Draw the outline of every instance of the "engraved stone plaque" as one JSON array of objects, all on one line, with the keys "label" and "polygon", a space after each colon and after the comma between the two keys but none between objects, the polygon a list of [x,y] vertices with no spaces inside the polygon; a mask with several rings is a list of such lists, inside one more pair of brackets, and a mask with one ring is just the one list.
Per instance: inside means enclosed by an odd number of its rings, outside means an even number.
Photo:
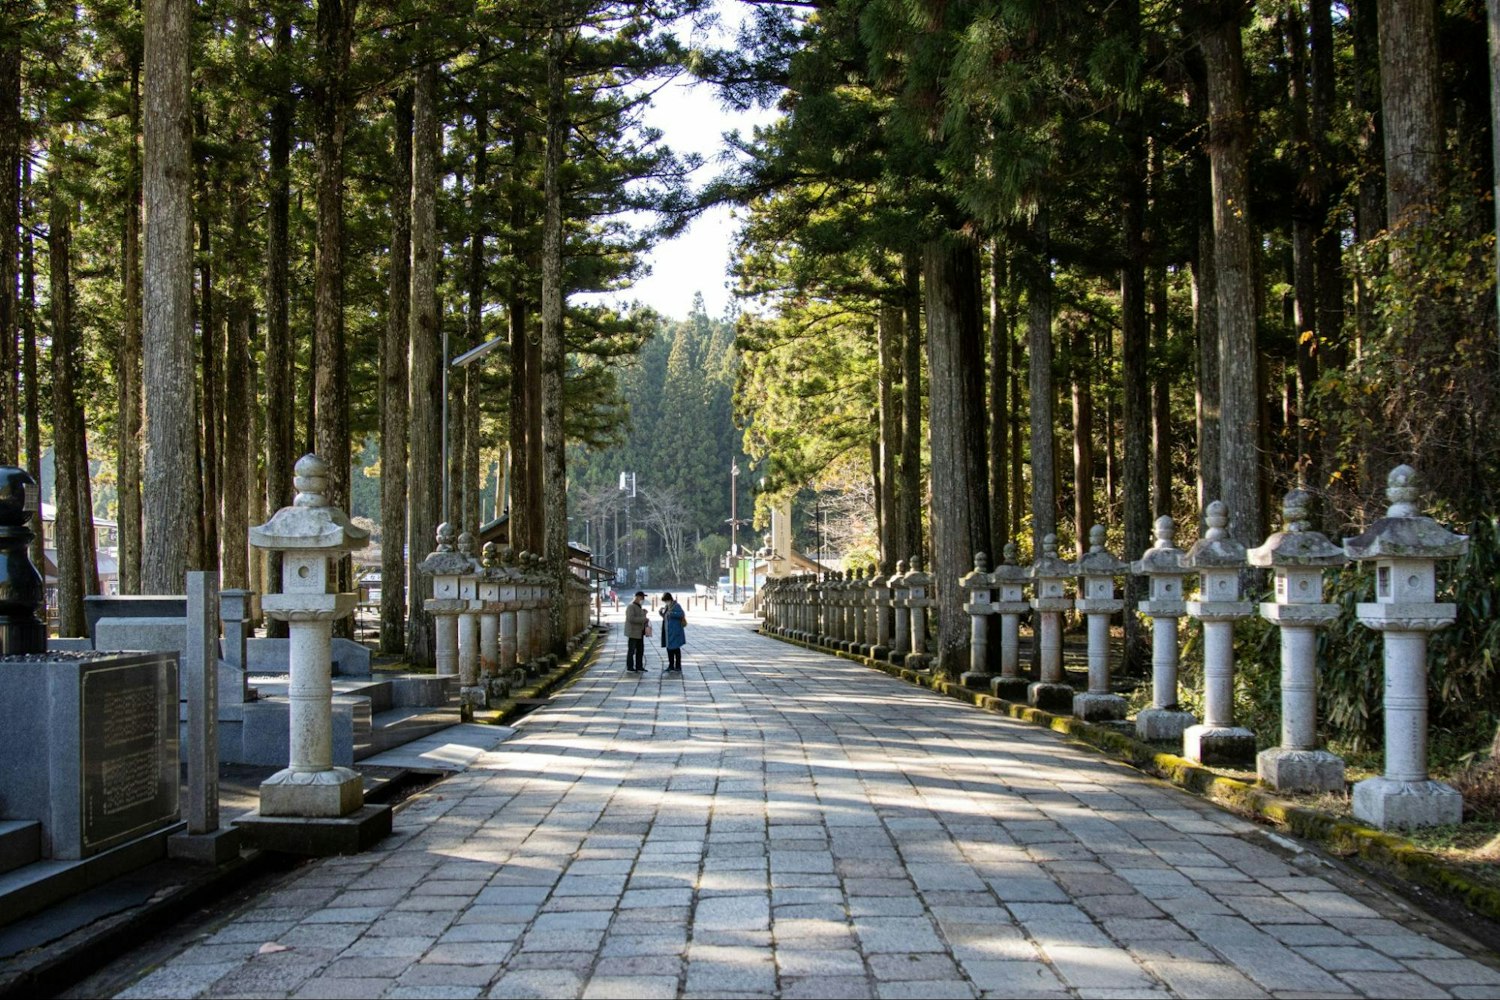
[{"label": "engraved stone plaque", "polygon": [[82,851],[87,856],[173,822],[179,813],[178,735],[177,718],[178,686],[176,659],[151,657],[124,663],[113,660],[83,666],[80,679],[80,779]]}]

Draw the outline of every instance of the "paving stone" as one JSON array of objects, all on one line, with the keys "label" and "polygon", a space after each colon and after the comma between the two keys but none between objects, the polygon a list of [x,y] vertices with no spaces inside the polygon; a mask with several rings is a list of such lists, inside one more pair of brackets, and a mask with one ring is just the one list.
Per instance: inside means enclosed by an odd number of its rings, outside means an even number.
[{"label": "paving stone", "polygon": [[678,995],[678,980],[676,976],[632,976],[596,975],[590,979],[582,994],[584,1000],[650,1000],[657,998],[668,1000]]},{"label": "paving stone", "polygon": [[368,1000],[368,998],[381,996],[390,985],[389,980],[377,978],[346,978],[319,976],[306,980],[291,996],[296,1000]]},{"label": "paving stone", "polygon": [[869,1000],[875,996],[872,985],[862,976],[814,976],[783,978],[779,996],[784,1000]]},{"label": "paving stone", "polygon": [[930,921],[925,918],[885,917],[861,917],[854,920],[854,927],[862,948],[867,954],[880,952],[895,953],[940,952],[946,950],[934,930]]},{"label": "paving stone", "polygon": [[485,996],[499,1000],[548,1000],[552,998],[576,998],[582,993],[583,977],[575,973],[563,970],[526,969],[506,972],[491,986]]},{"label": "paving stone", "polygon": [[775,953],[775,959],[782,977],[863,977],[865,967],[860,953],[852,948],[841,949],[821,947],[815,950],[802,950],[778,946]]}]

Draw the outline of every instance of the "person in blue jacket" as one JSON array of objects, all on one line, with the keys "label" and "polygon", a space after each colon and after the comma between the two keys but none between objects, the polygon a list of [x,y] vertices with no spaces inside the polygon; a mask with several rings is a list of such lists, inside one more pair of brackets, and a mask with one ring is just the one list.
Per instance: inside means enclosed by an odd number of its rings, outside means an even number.
[{"label": "person in blue jacket", "polygon": [[667,671],[681,673],[681,650],[685,643],[685,635],[686,615],[681,605],[675,601],[671,593],[663,593],[661,614],[663,621],[663,644],[667,650],[668,660]]}]

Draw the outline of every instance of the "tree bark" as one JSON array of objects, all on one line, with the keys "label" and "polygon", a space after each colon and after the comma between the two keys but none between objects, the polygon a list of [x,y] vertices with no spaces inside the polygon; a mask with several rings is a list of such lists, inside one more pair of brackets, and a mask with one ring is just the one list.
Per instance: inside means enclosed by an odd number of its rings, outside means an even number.
[{"label": "tree bark", "polygon": [[564,317],[562,187],[561,174],[570,128],[567,112],[563,53],[568,42],[562,27],[552,26],[547,48],[547,127],[544,176],[545,201],[542,238],[541,353],[541,386],[544,502],[544,556],[553,575],[554,589],[549,618],[552,650],[562,656],[567,650],[564,623],[568,576],[566,450],[563,416],[563,381],[566,357],[563,323]]},{"label": "tree bark", "polygon": [[315,357],[313,405],[316,451],[329,464],[329,504],[347,510],[349,506],[350,470],[349,392],[344,328],[343,201],[345,132],[347,128],[348,72],[357,0],[317,0],[318,67],[314,97],[317,208],[314,320]]},{"label": "tree bark", "polygon": [[1222,480],[1220,474],[1220,421],[1217,290],[1212,223],[1212,198],[1205,169],[1203,176],[1195,255],[1192,265],[1193,291],[1193,316],[1196,345],[1197,376],[1196,380],[1197,496],[1199,512],[1205,510],[1209,503],[1222,498]]},{"label": "tree bark", "polygon": [[[201,568],[213,571],[220,569],[219,552],[218,498],[220,494],[219,477],[219,367],[218,332],[221,321],[216,292],[211,220],[207,211],[198,212],[199,311],[198,316],[200,361],[197,400],[201,423],[197,440],[199,449],[200,519],[203,543]],[[213,204],[213,197],[205,178],[207,166],[199,170],[199,205]],[[202,134],[208,134],[207,120],[200,118],[198,122]]]},{"label": "tree bark", "polygon": [[1093,409],[1094,404],[1091,380],[1091,339],[1087,325],[1080,323],[1074,327],[1070,347],[1071,397],[1073,425],[1073,464],[1075,551],[1080,558],[1088,551],[1088,534],[1095,521],[1093,485],[1094,476]]},{"label": "tree bark", "polygon": [[[488,238],[489,176],[488,171],[489,111],[481,103],[475,109],[475,148],[471,208],[474,224],[470,246],[466,319],[468,348],[478,347],[484,342],[483,309],[486,293],[486,242]],[[478,376],[472,365],[463,369],[464,413],[462,441],[464,476],[462,482],[461,519],[467,530],[477,533],[481,526],[480,430],[479,423],[480,393]]]},{"label": "tree bark", "polygon": [[[26,468],[36,482],[40,484],[42,451],[36,326],[35,254],[32,233],[29,227],[21,232],[21,266],[22,288],[19,319],[21,331],[24,415],[26,452]],[[45,567],[46,532],[40,510],[34,514],[32,526],[34,537],[30,547],[30,557],[35,567]],[[22,157],[22,185],[23,217],[31,217],[32,175],[30,157]]]},{"label": "tree bark", "polygon": [[11,24],[9,17],[0,16],[0,464],[19,463],[18,410],[19,405],[17,352],[21,305],[17,292],[21,187],[22,116],[21,107],[21,50],[19,26]]},{"label": "tree bark", "polygon": [[899,351],[901,342],[902,316],[898,305],[884,304],[881,308],[877,325],[879,364],[878,399],[879,456],[877,464],[879,485],[880,525],[880,571],[886,575],[893,574],[901,549],[897,504],[897,459],[901,438],[899,409],[895,394],[895,379],[899,371]]},{"label": "tree bark", "polygon": [[1158,514],[1173,515],[1172,458],[1174,439],[1171,422],[1171,379],[1168,369],[1169,344],[1168,301],[1165,269],[1154,268],[1148,280],[1152,350],[1155,358],[1154,372],[1151,381],[1151,425],[1152,447],[1151,480],[1152,508]]},{"label": "tree bark", "polygon": [[1440,87],[1435,24],[1436,5],[1429,0],[1379,0],[1378,15],[1382,123],[1384,131],[1387,227],[1398,234],[1427,224],[1436,208],[1437,181],[1444,148],[1439,101]]},{"label": "tree bark", "polygon": [[118,396],[117,423],[117,475],[120,593],[139,594],[141,567],[141,354],[141,304],[140,245],[141,212],[140,195],[140,153],[136,138],[140,127],[140,68],[138,60],[131,60],[129,105],[130,133],[127,155],[122,256],[124,327],[120,338],[119,361],[116,377]]},{"label": "tree bark", "polygon": [[144,0],[144,176],[145,229],[143,342],[146,457],[142,489],[144,503],[143,526],[142,591],[154,594],[182,593],[197,523],[195,449],[196,418],[193,405],[191,191],[190,5],[183,0]]},{"label": "tree bark", "polygon": [[433,549],[442,497],[441,408],[434,403],[441,399],[440,349],[441,339],[436,283],[439,252],[436,222],[436,198],[441,139],[436,107],[437,65],[429,63],[418,71],[413,100],[413,155],[411,197],[411,280],[409,349],[410,475],[411,483],[408,532],[407,589],[408,611],[407,654],[409,662],[426,666],[432,663],[432,629],[423,605],[428,586],[416,569],[422,558]]},{"label": "tree bark", "polygon": [[407,391],[411,282],[412,119],[412,93],[404,88],[393,100],[393,139],[391,204],[392,226],[387,298],[388,310],[383,346],[380,402],[382,565],[380,648],[382,655],[398,655],[405,651],[406,602],[406,548],[409,416]]},{"label": "tree bark", "polygon": [[[290,14],[278,13],[273,57],[276,68],[276,96],[271,105],[268,134],[266,297],[267,320],[264,371],[266,414],[265,504],[267,516],[292,503],[292,473],[297,456],[294,449],[295,405],[295,352],[289,324],[289,267],[290,151],[293,114],[291,83],[292,34]],[[267,553],[265,586],[268,593],[280,593],[282,560],[280,553]],[[267,622],[268,637],[286,637],[287,623],[273,620]]]},{"label": "tree bark", "polygon": [[907,253],[903,259],[905,314],[905,335],[902,364],[902,446],[898,495],[903,557],[909,562],[923,552],[922,511],[923,507],[921,465],[922,424],[921,389],[922,335],[921,265],[916,253]]},{"label": "tree bark", "polygon": [[1028,275],[1028,369],[1030,410],[1030,445],[1032,536],[1032,550],[1038,557],[1043,551],[1042,538],[1057,531],[1057,502],[1056,497],[1057,463],[1054,433],[1055,405],[1053,322],[1053,279],[1050,255],[1050,232],[1045,210],[1040,210],[1034,222],[1034,242],[1038,249]]},{"label": "tree bark", "polygon": [[970,628],[958,579],[972,568],[974,555],[988,547],[990,524],[984,403],[984,343],[980,315],[979,248],[965,238],[927,242],[923,252],[923,280],[928,328],[927,348],[932,412],[930,422],[933,495],[944,499],[933,507],[932,573],[936,590],[938,623],[935,666],[938,671],[954,677],[969,668]]},{"label": "tree bark", "polygon": [[1213,196],[1221,406],[1221,470],[1224,501],[1230,510],[1232,536],[1246,545],[1259,545],[1265,535],[1261,479],[1261,419],[1253,251],[1249,216],[1248,131],[1241,29],[1237,12],[1204,28],[1198,41],[1206,63],[1210,125],[1209,152]]},{"label": "tree bark", "polygon": [[989,413],[990,539],[987,551],[991,566],[997,565],[1010,536],[1008,489],[1009,451],[1007,436],[1009,431],[1008,385],[1010,376],[1009,363],[1013,337],[1010,314],[1006,298],[1008,287],[1006,253],[1000,239],[992,241],[990,260],[989,389]]}]

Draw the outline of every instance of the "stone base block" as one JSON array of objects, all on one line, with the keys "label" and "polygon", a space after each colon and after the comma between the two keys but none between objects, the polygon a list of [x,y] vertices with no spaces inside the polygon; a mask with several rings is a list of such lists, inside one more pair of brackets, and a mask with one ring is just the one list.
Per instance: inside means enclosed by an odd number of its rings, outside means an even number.
[{"label": "stone base block", "polygon": [[1400,829],[1457,824],[1462,821],[1463,804],[1461,793],[1447,784],[1436,781],[1407,782],[1378,777],[1357,782],[1353,788],[1352,810],[1355,817],[1380,829]]},{"label": "stone base block", "polygon": [[980,691],[988,693],[991,688],[992,674],[987,672],[971,671],[966,671],[959,676],[960,685],[967,689]]},{"label": "stone base block", "polygon": [[911,654],[906,652],[898,651],[892,651],[888,656],[888,662],[894,666],[901,667],[905,665],[907,657]]},{"label": "stone base block", "polygon": [[460,688],[460,699],[461,705],[468,706],[477,709],[487,708],[487,691],[485,686],[478,685]]},{"label": "stone base block", "polygon": [[888,662],[891,651],[888,646],[878,645],[870,648],[869,657],[874,660],[881,662]]},{"label": "stone base block", "polygon": [[259,849],[312,857],[354,854],[367,850],[391,832],[393,811],[389,805],[366,805],[347,816],[333,818],[273,817],[248,812],[234,820],[236,828],[242,831],[248,845]]},{"label": "stone base block", "polygon": [[1025,703],[1030,682],[1027,678],[1019,676],[1009,677],[997,676],[991,678],[991,693],[997,698],[1016,703]]},{"label": "stone base block", "polygon": [[261,784],[259,814],[263,816],[317,818],[335,818],[351,814],[363,806],[363,789],[361,775],[347,768],[334,767],[325,771],[311,772],[296,772],[288,768],[276,773]]},{"label": "stone base block", "polygon": [[217,866],[239,858],[243,839],[240,829],[232,826],[207,833],[195,834],[184,832],[171,835],[168,839],[167,852],[170,858]]},{"label": "stone base block", "polygon": [[487,680],[486,685],[487,697],[496,702],[504,700],[509,694],[511,684],[506,680],[497,676]]},{"label": "stone base block", "polygon": [[1045,682],[1034,682],[1027,687],[1027,703],[1036,708],[1049,712],[1066,714],[1072,711],[1075,692],[1071,685]]},{"label": "stone base block", "polygon": [[1127,700],[1123,696],[1106,693],[1085,693],[1075,695],[1072,700],[1071,710],[1073,715],[1080,719],[1091,722],[1121,720],[1126,717],[1128,706]]},{"label": "stone base block", "polygon": [[1150,742],[1178,741],[1188,727],[1195,725],[1197,720],[1192,713],[1175,709],[1161,709],[1153,708],[1141,711],[1136,717],[1136,733],[1138,738]]},{"label": "stone base block", "polygon": [[1278,747],[1262,751],[1257,757],[1257,772],[1261,781],[1280,791],[1340,792],[1344,790],[1344,761],[1336,755],[1324,750],[1283,749]]},{"label": "stone base block", "polygon": [[1247,769],[1255,763],[1256,753],[1256,741],[1253,733],[1243,727],[1213,727],[1205,725],[1194,725],[1183,732],[1183,756],[1206,766]]},{"label": "stone base block", "polygon": [[931,659],[929,655],[912,653],[907,655],[902,665],[907,669],[919,671],[924,671],[930,669]]}]

